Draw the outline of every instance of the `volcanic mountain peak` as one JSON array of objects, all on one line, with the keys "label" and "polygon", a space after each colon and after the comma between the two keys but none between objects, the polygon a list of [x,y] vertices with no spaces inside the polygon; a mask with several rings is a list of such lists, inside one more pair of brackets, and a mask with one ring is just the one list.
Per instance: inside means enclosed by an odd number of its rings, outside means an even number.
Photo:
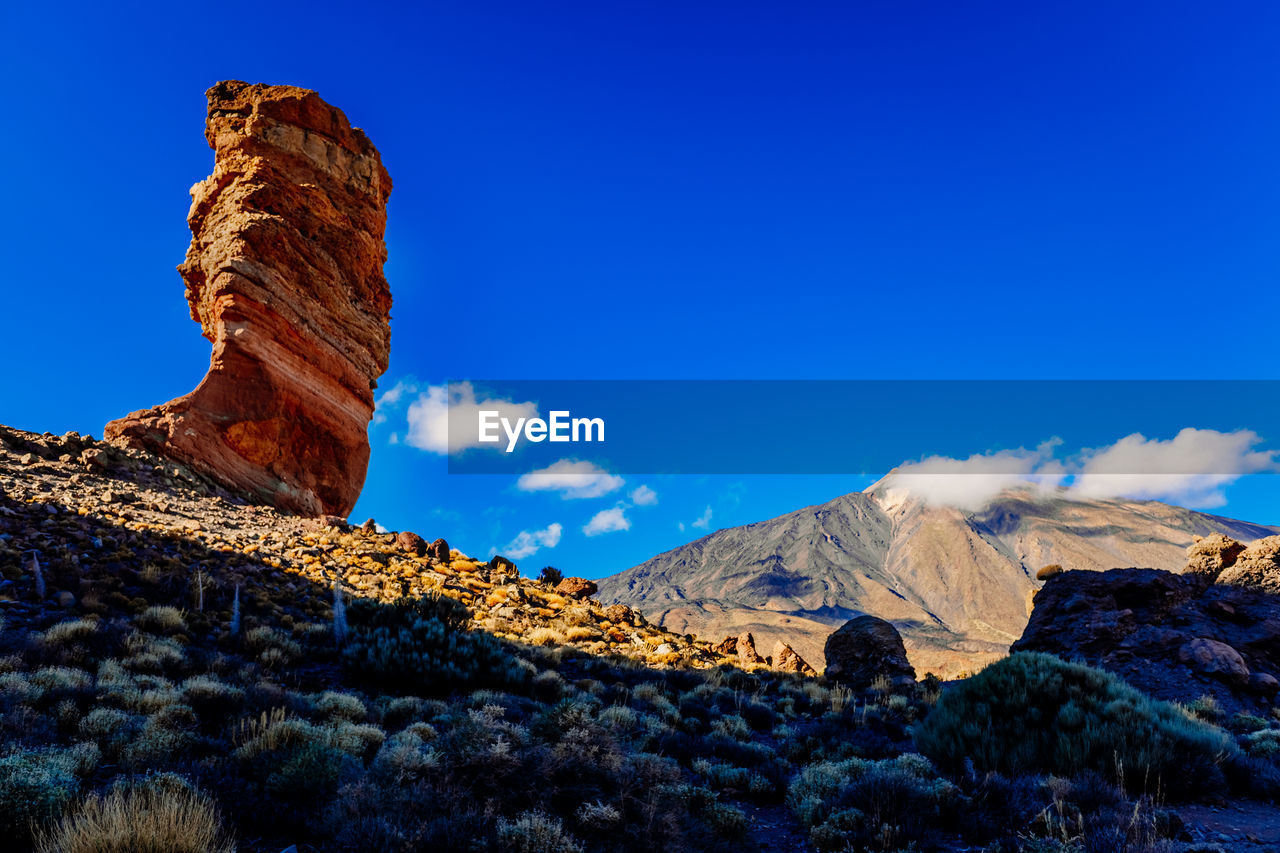
[{"label": "volcanic mountain peak", "polygon": [[1033,486],[1008,489],[977,512],[933,505],[883,480],[870,488],[761,522],[718,531],[600,582],[600,598],[639,608],[668,628],[712,638],[751,630],[766,647],[779,640],[789,642],[806,660],[819,661],[825,636],[849,618],[869,612],[897,625],[918,670],[952,676],[1002,656],[1026,626],[1038,568],[1055,562],[1076,569],[1098,570],[1135,565],[1180,570],[1194,536],[1219,532],[1246,541],[1274,534],[1274,529],[1152,501],[1075,500],[1061,490],[1043,490]]}]

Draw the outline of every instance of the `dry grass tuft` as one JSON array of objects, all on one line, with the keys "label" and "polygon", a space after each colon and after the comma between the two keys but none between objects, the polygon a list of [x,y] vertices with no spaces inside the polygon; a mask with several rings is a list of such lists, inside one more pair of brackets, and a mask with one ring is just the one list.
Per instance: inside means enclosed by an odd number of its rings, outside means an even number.
[{"label": "dry grass tuft", "polygon": [[40,853],[234,853],[236,846],[233,838],[224,831],[217,805],[208,797],[192,789],[174,785],[163,785],[130,790],[117,790],[104,797],[91,796],[49,830],[36,832],[36,850]]}]

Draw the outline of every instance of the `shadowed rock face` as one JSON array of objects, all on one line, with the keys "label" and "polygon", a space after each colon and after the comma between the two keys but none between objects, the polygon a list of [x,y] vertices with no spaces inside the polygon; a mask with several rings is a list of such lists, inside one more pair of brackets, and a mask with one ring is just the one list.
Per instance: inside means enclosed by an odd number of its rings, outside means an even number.
[{"label": "shadowed rock face", "polygon": [[1010,651],[1038,651],[1084,662],[1112,671],[1145,692],[1165,700],[1188,701],[1211,694],[1228,712],[1243,709],[1266,712],[1272,705],[1280,684],[1280,597],[1265,584],[1215,583],[1210,575],[1198,571],[1176,574],[1162,570],[1133,568],[1096,572],[1068,571],[1049,579],[1035,598],[1035,608],[1023,636]]},{"label": "shadowed rock face", "polygon": [[181,272],[191,313],[213,345],[209,372],[193,392],[154,408],[133,413],[106,426],[108,440],[174,457],[261,501],[300,515],[348,515],[364,483],[369,456],[368,431],[377,379],[389,364],[391,294],[383,274],[385,207],[392,183],[372,142],[338,110],[307,89],[228,81],[209,89],[206,137],[216,156],[213,174],[193,187],[188,223],[194,236]]}]

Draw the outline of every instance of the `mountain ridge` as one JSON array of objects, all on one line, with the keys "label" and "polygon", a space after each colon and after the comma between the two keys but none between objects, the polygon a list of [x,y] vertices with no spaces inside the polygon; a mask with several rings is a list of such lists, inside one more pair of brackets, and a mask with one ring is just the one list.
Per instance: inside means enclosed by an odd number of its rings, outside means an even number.
[{"label": "mountain ridge", "polygon": [[1002,655],[1025,627],[1039,567],[1056,562],[1073,569],[1095,570],[1137,565],[1180,571],[1194,536],[1220,532],[1245,541],[1275,534],[1278,529],[1153,501],[1067,499],[1065,492],[1018,488],[1006,490],[976,513],[930,504],[880,482],[870,488],[750,524],[719,530],[600,581],[600,600],[628,604],[667,628],[709,639],[750,629],[766,650],[777,642],[788,642],[806,659],[820,666],[825,636],[848,619],[866,612],[890,620],[902,633],[917,669],[948,676],[970,671]]}]

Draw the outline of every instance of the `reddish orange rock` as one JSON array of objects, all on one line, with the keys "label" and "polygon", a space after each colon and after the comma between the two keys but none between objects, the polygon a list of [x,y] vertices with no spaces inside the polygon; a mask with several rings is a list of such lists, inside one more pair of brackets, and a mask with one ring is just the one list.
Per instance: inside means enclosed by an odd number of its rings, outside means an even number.
[{"label": "reddish orange rock", "polygon": [[370,140],[335,108],[308,89],[228,81],[209,89],[206,137],[215,154],[214,174],[194,186],[188,221],[194,238],[181,267],[191,314],[214,345],[208,374],[192,393],[107,424],[106,437],[114,442],[159,452],[191,465],[230,487],[285,510],[303,515],[349,515],[363,486],[370,452],[367,435],[377,378],[388,368],[391,295],[382,267],[387,255],[383,238],[391,180]]}]

